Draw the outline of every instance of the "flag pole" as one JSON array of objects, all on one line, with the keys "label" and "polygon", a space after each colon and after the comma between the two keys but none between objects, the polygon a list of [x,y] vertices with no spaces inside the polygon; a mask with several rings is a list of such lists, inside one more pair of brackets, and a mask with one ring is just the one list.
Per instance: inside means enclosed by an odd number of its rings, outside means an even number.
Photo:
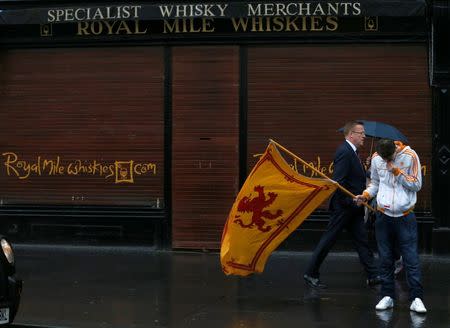
[{"label": "flag pole", "polygon": [[[272,139],[269,138],[269,141],[274,144],[285,152],[301,162],[302,163],[322,177],[336,185],[336,186],[349,196],[353,198],[357,197],[356,196],[337,182],[333,180],[323,173],[318,170],[313,166],[308,163],[290,151],[277,142]],[[376,210],[372,207],[366,202],[363,203],[364,207],[365,206],[374,212]]]}]

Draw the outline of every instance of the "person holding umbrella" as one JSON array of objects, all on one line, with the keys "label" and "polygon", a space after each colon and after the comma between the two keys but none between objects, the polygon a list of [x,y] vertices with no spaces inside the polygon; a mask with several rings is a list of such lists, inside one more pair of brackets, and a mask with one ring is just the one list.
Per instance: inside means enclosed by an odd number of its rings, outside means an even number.
[{"label": "person holding umbrella", "polygon": [[422,300],[423,296],[419,258],[417,248],[417,223],[413,209],[417,199],[417,192],[421,189],[422,181],[420,160],[415,151],[408,146],[397,148],[393,140],[387,139],[381,139],[377,145],[377,151],[374,155],[371,162],[371,180],[369,185],[360,195],[356,196],[356,200],[359,205],[376,196],[377,208],[375,227],[381,264],[380,268],[382,281],[381,290],[382,299],[375,305],[376,310],[386,310],[394,306],[395,293],[394,272],[394,249],[397,244],[403,257],[406,272],[407,282],[409,286],[411,303],[410,310],[422,314],[427,312]]}]

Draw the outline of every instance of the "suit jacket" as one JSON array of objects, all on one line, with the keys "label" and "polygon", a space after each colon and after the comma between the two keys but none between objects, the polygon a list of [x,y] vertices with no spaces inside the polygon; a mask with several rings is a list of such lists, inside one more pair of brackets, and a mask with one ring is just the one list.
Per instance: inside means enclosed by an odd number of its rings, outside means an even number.
[{"label": "suit jacket", "polygon": [[[363,194],[362,193],[366,186],[366,172],[359,158],[347,141],[345,141],[337,148],[334,159],[334,169],[332,179],[351,192],[355,195]],[[330,203],[330,210],[341,208],[352,207],[356,207],[351,197],[338,189],[332,197]]]}]

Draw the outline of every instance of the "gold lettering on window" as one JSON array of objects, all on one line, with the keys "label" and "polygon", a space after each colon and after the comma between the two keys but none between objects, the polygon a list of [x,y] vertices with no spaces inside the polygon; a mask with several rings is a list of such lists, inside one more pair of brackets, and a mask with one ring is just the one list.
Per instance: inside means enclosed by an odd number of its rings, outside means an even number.
[{"label": "gold lettering on window", "polygon": [[105,162],[94,160],[83,160],[79,159],[63,161],[60,155],[53,158],[46,158],[39,155],[34,161],[22,159],[14,152],[4,152],[2,155],[4,160],[3,165],[7,176],[14,177],[22,180],[29,179],[34,176],[92,176],[101,177],[106,180],[113,179],[116,184],[121,183],[135,183],[135,178],[146,175],[157,175],[157,164],[149,162],[137,162],[133,160],[123,161]]}]

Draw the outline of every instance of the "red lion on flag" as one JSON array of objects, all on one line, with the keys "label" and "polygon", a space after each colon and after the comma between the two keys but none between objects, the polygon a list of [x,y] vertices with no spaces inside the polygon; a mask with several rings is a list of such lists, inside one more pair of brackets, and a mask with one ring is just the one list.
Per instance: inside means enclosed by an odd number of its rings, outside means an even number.
[{"label": "red lion on flag", "polygon": [[256,225],[257,229],[263,232],[267,232],[271,230],[271,227],[269,226],[264,227],[266,222],[263,218],[274,220],[280,217],[284,212],[279,208],[275,214],[263,209],[269,206],[274,202],[277,197],[277,194],[273,192],[268,193],[269,198],[267,200],[264,191],[264,187],[260,185],[254,186],[254,191],[258,192],[258,196],[252,199],[248,196],[244,196],[239,202],[237,207],[237,211],[243,213],[247,213],[252,212],[253,214],[250,223],[244,225],[243,220],[239,219],[240,215],[236,215],[235,218],[239,218],[233,221],[238,224],[244,228],[251,228]]}]

